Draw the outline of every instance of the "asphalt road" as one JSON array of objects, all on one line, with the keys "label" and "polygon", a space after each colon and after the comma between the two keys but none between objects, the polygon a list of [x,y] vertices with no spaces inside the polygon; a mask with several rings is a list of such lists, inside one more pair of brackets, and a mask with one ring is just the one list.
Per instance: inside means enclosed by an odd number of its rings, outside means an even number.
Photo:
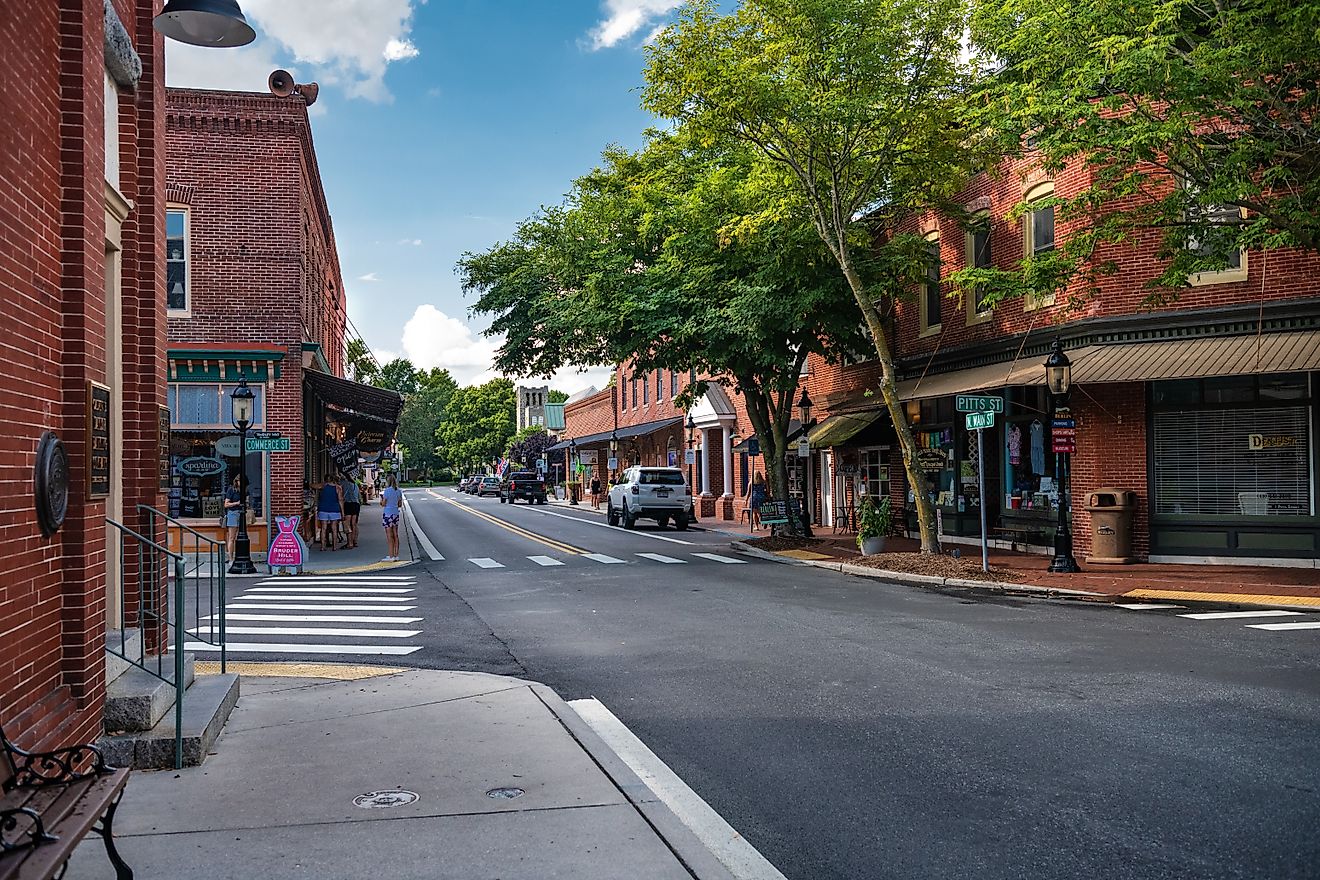
[{"label": "asphalt road", "polygon": [[1191,620],[1176,608],[1133,611],[1055,601],[980,597],[892,585],[811,568],[756,561],[733,565],[696,554],[737,559],[719,532],[607,528],[599,515],[563,508],[502,505],[445,490],[408,492],[418,523],[446,559],[398,570],[418,634],[392,663],[512,673],[548,683],[567,699],[596,696],[789,878],[1316,878],[1320,869],[1320,630],[1273,631],[1248,628],[1261,620]]}]

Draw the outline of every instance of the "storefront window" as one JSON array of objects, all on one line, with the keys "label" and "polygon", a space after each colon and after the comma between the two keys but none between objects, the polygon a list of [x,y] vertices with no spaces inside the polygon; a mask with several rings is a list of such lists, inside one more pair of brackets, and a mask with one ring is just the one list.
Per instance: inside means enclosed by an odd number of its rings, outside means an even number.
[{"label": "storefront window", "polygon": [[[177,518],[210,520],[219,525],[222,510],[224,490],[232,481],[240,466],[236,431],[230,422],[232,393],[237,385],[213,383],[178,383],[167,386],[173,431],[171,446],[172,475],[169,496],[169,514]],[[264,517],[265,453],[255,452],[244,455],[249,491],[249,518]],[[254,429],[261,429],[264,423],[264,385],[249,385],[254,394]]]},{"label": "storefront window", "polygon": [[1312,468],[1313,454],[1311,391],[1306,374],[1282,374],[1152,383],[1152,456],[1154,480],[1154,510],[1157,514],[1246,517],[1280,515],[1312,515],[1315,511]]},{"label": "storefront window", "polygon": [[1044,388],[1021,388],[1010,390],[1004,432],[1004,511],[1020,511],[1051,516],[1057,504],[1056,457],[1049,448],[1049,418]]},{"label": "storefront window", "polygon": [[889,451],[887,446],[878,448],[862,449],[860,453],[860,478],[864,494],[868,495],[877,500],[889,496]]}]

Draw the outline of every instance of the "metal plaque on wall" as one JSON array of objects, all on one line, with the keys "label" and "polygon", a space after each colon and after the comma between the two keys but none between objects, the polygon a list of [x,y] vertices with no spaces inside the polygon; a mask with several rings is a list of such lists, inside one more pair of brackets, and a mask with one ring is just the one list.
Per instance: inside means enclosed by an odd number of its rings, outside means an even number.
[{"label": "metal plaque on wall", "polygon": [[165,406],[160,406],[158,412],[158,464],[159,490],[166,493],[171,487],[171,477],[172,473],[171,460],[171,410]]},{"label": "metal plaque on wall", "polygon": [[87,386],[86,462],[87,470],[87,497],[92,500],[109,496],[111,485],[110,422],[111,393],[109,387],[89,380]]}]

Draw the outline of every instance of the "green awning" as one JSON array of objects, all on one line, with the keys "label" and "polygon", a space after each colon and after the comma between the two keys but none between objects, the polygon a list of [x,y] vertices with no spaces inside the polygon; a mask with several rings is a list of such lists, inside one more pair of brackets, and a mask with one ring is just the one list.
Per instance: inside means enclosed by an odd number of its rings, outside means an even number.
[{"label": "green awning", "polygon": [[824,448],[842,445],[875,422],[884,414],[880,409],[866,412],[833,415],[809,431],[809,439],[813,447]]}]

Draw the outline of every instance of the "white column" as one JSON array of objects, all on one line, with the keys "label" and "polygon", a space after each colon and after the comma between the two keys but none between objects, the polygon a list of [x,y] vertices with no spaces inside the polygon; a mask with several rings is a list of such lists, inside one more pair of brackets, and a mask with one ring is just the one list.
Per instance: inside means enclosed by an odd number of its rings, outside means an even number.
[{"label": "white column", "polygon": [[710,429],[706,428],[701,428],[701,458],[702,470],[701,491],[703,495],[711,495],[710,482],[710,459],[709,455],[710,437]]},{"label": "white column", "polygon": [[724,484],[723,497],[730,499],[733,495],[733,472],[732,437],[731,429],[725,425],[722,430],[723,448],[723,472]]}]

